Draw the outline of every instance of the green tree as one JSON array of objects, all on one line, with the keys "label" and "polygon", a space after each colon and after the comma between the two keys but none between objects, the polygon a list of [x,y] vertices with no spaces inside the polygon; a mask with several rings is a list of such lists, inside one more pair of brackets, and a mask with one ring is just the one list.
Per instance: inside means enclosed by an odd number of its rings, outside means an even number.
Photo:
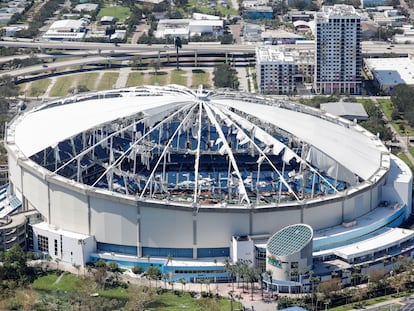
[{"label": "green tree", "polygon": [[28,269],[27,262],[27,258],[26,254],[18,244],[14,244],[4,255],[4,259],[2,269],[3,267],[4,279],[20,281],[24,283],[28,283],[27,275]]},{"label": "green tree", "polygon": [[160,278],[161,277],[161,273],[159,269],[160,268],[158,268],[154,266],[149,266],[145,273],[145,274],[151,282],[151,280],[155,280],[156,282],[156,288],[157,286],[157,282]]},{"label": "green tree", "polygon": [[217,87],[225,88],[229,88],[237,90],[239,87],[239,81],[237,75],[237,71],[228,64],[226,63],[224,64],[220,64],[215,67],[213,72],[214,78],[213,76],[214,85]]},{"label": "green tree", "polygon": [[135,274],[141,274],[143,271],[142,267],[138,265],[135,265],[132,269],[131,271]]},{"label": "green tree", "polygon": [[107,266],[109,271],[114,272],[118,272],[120,271],[119,266],[117,262],[109,262]]},{"label": "green tree", "polygon": [[404,113],[410,107],[412,100],[414,96],[414,87],[404,84],[399,84],[393,88],[393,90],[391,94],[391,100],[394,106],[399,112]]},{"label": "green tree", "polygon": [[[14,82],[12,77],[8,75],[3,75],[5,76],[0,77],[0,93],[2,97],[7,97],[5,98],[13,97],[17,96],[19,93],[19,88]],[[3,112],[4,108],[0,107]]]}]

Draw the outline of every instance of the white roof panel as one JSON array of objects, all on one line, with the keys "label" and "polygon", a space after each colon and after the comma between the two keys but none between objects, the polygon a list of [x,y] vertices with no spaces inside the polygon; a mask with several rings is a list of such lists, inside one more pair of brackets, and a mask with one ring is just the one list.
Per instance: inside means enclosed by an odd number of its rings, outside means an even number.
[{"label": "white roof panel", "polygon": [[247,102],[223,100],[224,101],[217,101],[225,105],[229,105],[247,113],[254,115],[260,119],[273,124],[321,150],[329,156],[337,161],[352,172],[360,176],[364,179],[368,179],[377,171],[381,164],[381,151],[378,147],[378,144],[383,145],[374,137],[369,137],[354,129],[348,128],[308,114],[300,113],[296,111],[286,109]]},{"label": "white roof panel", "polygon": [[104,123],[141,112],[150,112],[151,109],[159,108],[166,109],[170,106],[175,106],[181,104],[177,101],[183,100],[181,96],[179,100],[176,96],[159,96],[140,98],[142,97],[134,97],[98,99],[62,105],[46,109],[32,111],[21,116],[18,125],[15,130],[15,142],[22,152],[28,157],[67,138]]}]

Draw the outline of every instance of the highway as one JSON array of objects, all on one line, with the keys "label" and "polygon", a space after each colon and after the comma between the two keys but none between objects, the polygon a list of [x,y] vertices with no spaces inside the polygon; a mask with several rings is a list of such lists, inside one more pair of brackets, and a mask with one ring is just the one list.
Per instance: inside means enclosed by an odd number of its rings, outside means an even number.
[{"label": "highway", "polygon": [[[116,45],[107,43],[83,42],[80,44],[79,42],[41,41],[19,41],[0,41],[0,46],[11,47],[23,47],[37,49],[41,50],[45,49],[68,50],[84,50],[95,51],[98,53],[110,53],[114,54],[118,53],[161,52],[175,53],[175,47],[172,45],[165,45],[121,44]],[[256,45],[241,44],[233,45],[207,44],[189,44],[183,46],[180,52],[201,53],[228,53],[232,54],[239,53],[254,53]],[[363,54],[379,54],[392,52],[398,54],[409,54],[414,53],[414,44],[396,44],[392,46],[388,42],[364,41],[361,42]],[[299,40],[297,44],[291,46],[299,50],[314,50],[314,43],[308,41],[301,44]]]},{"label": "highway", "polygon": [[[170,45],[154,45],[120,44],[116,45],[107,43],[73,42],[68,42],[40,41],[36,42],[20,41],[0,41],[0,46],[15,47],[22,47],[38,49],[40,58],[76,57],[80,58],[56,62],[52,62],[27,67],[15,70],[0,72],[0,76],[9,75],[19,79],[29,75],[51,72],[64,68],[89,65],[94,64],[110,64],[116,61],[128,60],[135,55],[145,58],[163,57],[165,59],[169,57],[175,57],[176,51],[174,46]],[[205,55],[223,54],[227,56],[236,55],[242,56],[248,54],[254,54],[256,45],[222,45],[218,44],[196,45],[189,44],[182,47],[179,52],[180,57],[184,60],[184,58],[193,58]],[[409,44],[391,45],[385,42],[378,42],[368,41],[362,43],[362,52],[365,57],[376,56],[380,56],[386,53],[392,53],[405,56],[414,53],[414,44]],[[306,42],[288,46],[303,51],[314,51],[314,43],[310,42]],[[41,54],[45,49],[66,50],[66,54],[49,55]],[[8,61],[13,57],[0,58],[0,63]],[[28,57],[26,56],[16,56],[16,58]]]}]

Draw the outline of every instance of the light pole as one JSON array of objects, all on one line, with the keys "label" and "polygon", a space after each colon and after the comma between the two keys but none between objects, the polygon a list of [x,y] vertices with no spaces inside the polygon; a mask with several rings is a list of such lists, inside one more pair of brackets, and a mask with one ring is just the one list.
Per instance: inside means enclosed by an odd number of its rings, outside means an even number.
[{"label": "light pole", "polygon": [[178,49],[181,48],[182,48],[182,43],[181,38],[177,36],[175,39],[176,55],[176,69],[179,70],[179,58]]}]

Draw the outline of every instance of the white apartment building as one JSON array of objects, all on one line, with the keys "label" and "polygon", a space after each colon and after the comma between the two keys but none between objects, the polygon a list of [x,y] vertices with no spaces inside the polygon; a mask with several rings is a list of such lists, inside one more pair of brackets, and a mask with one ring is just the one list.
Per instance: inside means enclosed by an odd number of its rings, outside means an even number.
[{"label": "white apartment building", "polygon": [[288,49],[281,45],[264,45],[256,47],[257,73],[257,78],[259,89],[261,94],[272,94],[276,95],[281,94],[291,94],[296,92],[296,81],[309,81],[309,72],[313,72],[313,58],[311,59],[302,55],[297,51]]},{"label": "white apartment building", "polygon": [[323,94],[360,94],[362,81],[361,76],[361,66],[362,62],[360,38],[361,29],[360,22],[360,17],[357,13],[354,7],[346,5],[337,5],[333,6],[324,6],[321,11],[316,14],[316,46],[315,77],[314,81],[316,93]]}]

